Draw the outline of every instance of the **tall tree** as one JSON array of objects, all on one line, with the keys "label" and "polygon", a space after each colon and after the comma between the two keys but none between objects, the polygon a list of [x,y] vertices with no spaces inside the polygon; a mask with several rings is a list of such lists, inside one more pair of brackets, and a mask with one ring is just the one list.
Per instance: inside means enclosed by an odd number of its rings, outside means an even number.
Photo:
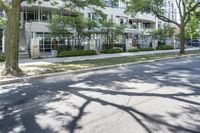
[{"label": "tall tree", "polygon": [[18,57],[19,39],[19,35],[20,17],[20,8],[21,0],[13,0],[10,2],[5,1],[1,0],[0,1],[0,10],[1,8],[4,12],[5,11],[7,19],[6,30],[6,59],[5,68],[3,72],[3,74],[7,74],[16,75],[23,73],[22,72],[18,65]]},{"label": "tall tree", "polygon": [[167,11],[163,9],[165,2],[165,0],[129,0],[127,3],[127,10],[129,13],[146,12],[147,10],[150,11],[161,20],[165,21],[163,22],[171,23],[177,26],[180,30],[180,54],[184,54],[185,52],[185,31],[186,25],[190,22],[192,15],[193,17],[193,12],[194,12],[199,8],[200,2],[199,0],[174,0],[176,6],[178,10],[178,13],[177,13],[180,17],[180,22],[177,22],[177,21],[167,17],[166,14],[171,13],[173,13],[173,11],[167,12]]},{"label": "tall tree", "polygon": [[[18,53],[19,43],[19,36],[20,16],[20,12],[21,2],[35,2],[38,0],[0,0],[0,9],[4,11],[5,11],[7,19],[8,20],[6,25],[6,58],[5,67],[2,73],[2,74],[7,75],[7,74],[16,75],[20,75],[22,74],[22,70],[19,68],[18,61],[18,57],[19,51]],[[101,6],[102,7],[104,5],[101,0],[67,0],[69,1],[63,0],[59,0],[63,2],[63,7],[78,7],[83,8],[87,6],[89,8],[93,10],[99,10],[95,7],[97,6]],[[52,5],[56,5],[58,3],[57,0],[52,0]],[[39,3],[41,3],[39,0]]]}]

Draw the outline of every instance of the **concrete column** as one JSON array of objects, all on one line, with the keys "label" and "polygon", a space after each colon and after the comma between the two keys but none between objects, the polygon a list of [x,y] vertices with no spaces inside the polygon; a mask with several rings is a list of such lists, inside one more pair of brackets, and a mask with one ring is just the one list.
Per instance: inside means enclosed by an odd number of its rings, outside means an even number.
[{"label": "concrete column", "polygon": [[41,17],[40,13],[41,14],[40,8],[38,6],[38,20],[40,23],[41,19],[40,17]]},{"label": "concrete column", "polygon": [[130,50],[132,47],[132,39],[126,39],[126,51]]}]

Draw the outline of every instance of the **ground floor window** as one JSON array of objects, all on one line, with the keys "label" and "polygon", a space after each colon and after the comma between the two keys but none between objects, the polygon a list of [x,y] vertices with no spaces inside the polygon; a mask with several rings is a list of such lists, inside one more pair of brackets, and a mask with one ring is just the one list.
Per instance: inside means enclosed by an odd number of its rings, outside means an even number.
[{"label": "ground floor window", "polygon": [[50,33],[37,32],[36,34],[36,38],[39,38],[40,52],[51,52],[52,49],[51,44],[51,37]]}]

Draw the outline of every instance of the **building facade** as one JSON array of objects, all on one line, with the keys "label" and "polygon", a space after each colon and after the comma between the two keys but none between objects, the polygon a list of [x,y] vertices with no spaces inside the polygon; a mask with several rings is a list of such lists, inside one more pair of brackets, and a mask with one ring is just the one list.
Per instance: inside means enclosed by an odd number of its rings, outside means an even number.
[{"label": "building facade", "polygon": [[[50,32],[48,28],[48,22],[51,18],[53,13],[62,14],[60,8],[63,4],[61,0],[58,0],[56,6],[52,6],[49,0],[43,0],[43,3],[37,2],[33,4],[28,4],[25,2],[22,3],[21,8],[20,34],[20,41],[19,52],[25,52],[29,50],[31,46],[31,39],[39,38],[41,56],[46,53],[51,52],[52,49],[51,44],[52,40]],[[148,32],[157,29],[161,27],[166,23],[160,20],[150,13],[145,13],[143,14],[139,13],[136,15],[129,15],[125,14],[125,10],[126,6],[123,0],[118,0],[118,3],[113,3],[108,0],[104,0],[106,7],[102,10],[108,17],[110,19],[119,24],[127,24],[129,27],[124,30],[125,38],[122,39],[120,43],[126,43],[127,39],[131,42],[133,46],[137,44],[143,44],[148,46],[151,40]],[[174,20],[178,21],[177,14],[177,9],[174,0],[165,0],[164,8],[166,16]],[[81,11],[87,19],[93,16],[91,9],[86,8]],[[0,32],[0,37],[2,36],[2,40],[0,44],[0,51],[4,51],[4,41],[3,32]],[[94,36],[96,47],[101,44],[100,40],[101,40],[98,36]],[[59,37],[57,40],[58,44],[63,44],[63,40],[59,40]],[[75,42],[71,42],[72,44]]]}]

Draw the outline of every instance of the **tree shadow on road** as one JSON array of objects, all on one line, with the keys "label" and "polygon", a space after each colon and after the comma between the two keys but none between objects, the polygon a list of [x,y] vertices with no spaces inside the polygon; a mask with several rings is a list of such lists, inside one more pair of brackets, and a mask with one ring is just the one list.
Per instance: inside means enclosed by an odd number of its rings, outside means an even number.
[{"label": "tree shadow on road", "polygon": [[[172,69],[163,62],[156,63],[145,65],[138,65],[130,67],[123,67],[110,71],[103,71],[92,73],[81,74],[74,77],[66,76],[61,79],[51,78],[40,80],[35,80],[29,83],[22,85],[12,85],[4,86],[0,92],[0,132],[11,132],[45,133],[57,132],[68,132],[73,133],[77,131],[81,132],[85,125],[81,123],[85,117],[89,117],[92,112],[88,112],[87,108],[89,108],[92,103],[100,104],[103,109],[108,106],[127,114],[148,133],[152,133],[160,131],[164,128],[171,132],[185,132],[198,133],[200,130],[200,103],[199,99],[200,93],[200,71],[192,67],[188,68],[188,64],[182,65],[177,65],[178,68]],[[185,105],[179,107],[179,112],[166,112],[165,115],[153,114],[143,111],[130,104],[120,104],[113,100],[104,99],[101,95],[117,98],[117,96],[124,97],[130,97],[133,99],[137,97],[154,98],[168,99],[174,102],[175,105],[177,101]],[[183,125],[168,120],[166,117],[170,117],[172,119],[179,119],[183,114],[190,118],[190,121],[184,121]],[[157,88],[150,89],[146,85],[145,88],[138,86],[128,86],[125,84],[118,84],[120,83],[124,83],[157,85]],[[164,87],[178,87],[183,89],[177,92],[172,89],[164,93],[158,91]],[[190,98],[196,96],[196,100]],[[137,91],[143,89],[147,91]]]}]

